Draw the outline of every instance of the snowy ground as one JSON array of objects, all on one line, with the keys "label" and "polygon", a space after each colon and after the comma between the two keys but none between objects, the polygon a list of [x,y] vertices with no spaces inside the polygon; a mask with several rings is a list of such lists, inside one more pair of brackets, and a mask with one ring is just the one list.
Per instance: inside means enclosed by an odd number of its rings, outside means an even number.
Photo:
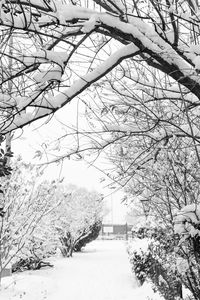
[{"label": "snowy ground", "polygon": [[43,269],[36,271],[28,271],[20,274],[14,275],[10,278],[4,278],[2,282],[2,288],[0,292],[0,299],[5,300],[58,300],[145,300],[149,299],[158,300],[162,299],[158,295],[154,294],[149,285],[139,287],[131,272],[127,254],[125,242],[121,241],[95,241],[87,246],[84,252],[75,254],[73,258],[53,258],[54,268]]}]

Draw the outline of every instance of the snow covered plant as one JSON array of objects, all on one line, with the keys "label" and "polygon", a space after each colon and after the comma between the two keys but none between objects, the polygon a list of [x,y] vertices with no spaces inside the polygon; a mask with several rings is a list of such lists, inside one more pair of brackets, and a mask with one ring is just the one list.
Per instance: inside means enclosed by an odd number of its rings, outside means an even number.
[{"label": "snow covered plant", "polygon": [[[69,195],[54,212],[52,218],[52,222],[58,237],[60,241],[60,250],[64,256],[72,256],[73,251],[77,251],[82,241],[87,243],[92,240],[89,236],[93,235],[93,231],[98,224],[102,219],[102,196],[96,192],[90,192],[83,188],[79,188],[75,186],[71,185],[69,186],[63,186],[63,191]],[[98,235],[95,234],[96,239]]]},{"label": "snow covered plant", "polygon": [[2,272],[2,271],[7,265],[15,262],[21,258],[31,256],[31,250],[34,249],[34,245],[32,241],[34,234],[41,226],[42,219],[48,215],[57,204],[58,200],[54,198],[56,188],[56,184],[51,182],[38,182],[38,180],[42,174],[40,168],[34,167],[30,164],[23,163],[20,158],[14,162],[12,167],[13,169],[12,174],[9,178],[5,178],[2,182],[2,188],[4,193],[1,196],[0,203],[3,208],[4,213],[0,221],[0,277]]},{"label": "snow covered plant", "polygon": [[74,251],[78,252],[82,250],[88,243],[96,239],[99,235],[102,225],[102,220],[99,218],[96,222],[91,225],[89,231],[87,228],[85,231],[85,238],[83,235],[82,238],[75,244]]},{"label": "snow covered plant", "polygon": [[200,280],[199,276],[200,272],[200,208],[199,204],[194,203],[186,206],[179,210],[174,218],[174,230],[179,238],[179,243],[176,249],[177,269],[182,282],[190,291],[195,299],[199,299],[200,295]]},{"label": "snow covered plant", "polygon": [[190,237],[195,238],[199,238],[200,236],[200,205],[194,203],[183,207],[180,211],[179,210],[174,218],[174,227],[175,233],[180,235],[183,239],[186,239]]},{"label": "snow covered plant", "polygon": [[[153,285],[154,289],[162,295],[164,299],[168,300],[175,299],[181,299],[178,297],[182,297],[182,289],[180,281],[175,270],[174,247],[174,241],[172,237],[172,233],[170,229],[161,227],[159,225],[156,227],[152,227],[147,230],[147,226],[144,226],[143,230],[136,230],[139,234],[139,238],[135,237],[135,238],[130,244],[128,249],[130,260],[132,267],[133,271],[141,284],[142,284],[146,281],[150,281]],[[141,232],[143,233],[141,237]]]}]

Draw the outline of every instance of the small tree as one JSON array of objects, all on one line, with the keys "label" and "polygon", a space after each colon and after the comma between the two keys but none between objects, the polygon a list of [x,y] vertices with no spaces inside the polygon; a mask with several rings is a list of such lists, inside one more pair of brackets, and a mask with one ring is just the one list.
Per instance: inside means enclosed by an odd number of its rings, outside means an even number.
[{"label": "small tree", "polygon": [[[102,218],[102,199],[101,195],[96,192],[90,192],[83,188],[78,188],[75,186],[63,186],[63,192],[69,194],[69,195],[61,204],[56,210],[56,213],[54,213],[54,218],[52,221],[55,227],[58,236],[60,240],[60,247],[61,251],[64,256],[72,256],[73,250],[79,249],[93,238],[97,237],[97,230],[96,225],[99,229],[99,224]],[[82,241],[84,243],[81,245]]]}]

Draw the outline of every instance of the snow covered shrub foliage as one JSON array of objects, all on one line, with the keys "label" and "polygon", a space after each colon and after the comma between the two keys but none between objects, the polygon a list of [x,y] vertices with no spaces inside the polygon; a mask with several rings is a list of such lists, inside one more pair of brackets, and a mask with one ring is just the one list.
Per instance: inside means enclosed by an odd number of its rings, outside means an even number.
[{"label": "snow covered shrub foliage", "polygon": [[60,240],[56,237],[54,228],[51,226],[50,219],[50,213],[46,216],[44,215],[38,225],[30,235],[27,240],[24,246],[18,254],[14,260],[14,264],[12,266],[12,272],[27,270],[25,269],[31,270],[40,269],[41,267],[48,266],[53,266],[46,261],[46,259],[55,254]]},{"label": "snow covered shrub foliage", "polygon": [[91,225],[90,229],[86,234],[86,236],[79,240],[76,244],[74,248],[74,249],[76,252],[81,251],[81,249],[87,245],[90,242],[94,240],[98,237],[99,234],[101,229],[102,223],[99,219],[98,221]]},{"label": "snow covered shrub foliage", "polygon": [[53,265],[49,262],[44,261],[41,259],[35,256],[33,257],[28,257],[24,259],[21,258],[21,259],[12,265],[12,273],[21,271],[30,270],[37,270],[42,268],[43,267],[53,267]]},{"label": "snow covered shrub foliage", "polygon": [[[138,230],[139,236],[134,239],[128,249],[131,265],[132,263],[132,269],[141,284],[142,284],[146,281],[150,281],[153,285],[155,290],[159,292],[166,300],[179,299],[182,295],[182,286],[178,275],[175,267],[174,250],[174,242],[172,237],[172,233],[168,228],[168,230],[161,227],[147,228],[149,227],[145,226]],[[142,231],[142,237],[140,236]]]},{"label": "snow covered shrub foliage", "polygon": [[179,274],[183,283],[190,291],[195,299],[200,299],[200,276],[199,278],[200,270],[200,206],[196,204],[191,204],[184,207],[178,212],[174,218],[174,230],[178,237],[179,242],[176,248],[176,263]]},{"label": "snow covered shrub foliage", "polygon": [[127,248],[129,256],[130,261],[132,266],[132,269],[141,285],[142,284],[145,282],[145,281],[147,277],[146,270],[148,261],[149,247],[151,240],[147,238],[144,238],[140,240],[139,238],[136,238],[128,244],[128,248]]},{"label": "snow covered shrub foliage", "polygon": [[[50,228],[42,226],[42,219],[48,215],[57,204],[56,198],[54,197],[57,186],[55,182],[49,182],[45,181],[41,182],[40,178],[42,174],[41,169],[30,164],[26,164],[19,157],[13,164],[12,169],[13,167],[12,175],[8,178],[4,178],[1,186],[4,192],[1,196],[0,202],[4,212],[0,225],[0,274],[5,267],[10,263],[14,263],[21,259],[25,259],[33,256],[33,250],[35,246],[32,239],[35,239],[35,235],[40,231],[47,232]],[[44,248],[46,253],[48,248]]]},{"label": "snow covered shrub foliage", "polygon": [[63,185],[62,189],[64,194],[68,194],[68,196],[54,212],[52,218],[52,224],[55,229],[57,237],[60,241],[60,249],[63,255],[68,257],[72,256],[73,251],[80,248],[88,242],[89,242],[93,235],[94,238],[98,236],[97,234],[93,232],[95,224],[99,224],[102,219],[102,196],[94,191],[90,192],[83,188],[79,188],[73,185],[67,186]]},{"label": "snow covered shrub foliage", "polygon": [[66,186],[62,183],[58,181],[43,181],[41,177],[42,173],[41,169],[25,163],[19,158],[13,165],[13,170],[12,175],[9,179],[5,179],[1,186],[5,191],[1,201],[4,212],[0,226],[0,247],[1,251],[0,256],[0,273],[10,262],[13,266],[13,271],[28,269],[37,269],[49,264],[44,260],[56,252],[59,247],[64,255],[70,256],[74,250],[76,245],[80,248],[97,236],[98,227],[102,217],[102,196],[95,192],[92,192],[72,186]]}]

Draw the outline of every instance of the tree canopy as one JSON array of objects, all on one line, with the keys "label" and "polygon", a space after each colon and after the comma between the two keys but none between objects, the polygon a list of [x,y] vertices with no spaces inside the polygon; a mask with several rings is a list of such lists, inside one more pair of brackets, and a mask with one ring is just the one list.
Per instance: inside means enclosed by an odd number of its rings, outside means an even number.
[{"label": "tree canopy", "polygon": [[[199,105],[200,92],[199,73],[199,48],[199,11],[198,2],[194,0],[174,1],[163,1],[159,2],[154,0],[140,1],[101,0],[87,1],[33,1],[5,1],[1,1],[1,10],[0,21],[1,37],[0,41],[1,49],[1,91],[0,98],[1,120],[1,132],[5,133],[30,123],[34,120],[50,115],[68,103],[74,98],[100,79],[107,75],[122,62],[129,58],[132,66],[131,75],[135,74],[134,81],[151,90],[156,80],[159,89],[159,83],[166,84],[165,88],[166,94],[172,90],[176,93],[175,99],[185,103],[185,111],[191,112]],[[119,76],[119,72],[112,72],[113,82]],[[144,77],[141,73],[141,62],[144,63],[143,71]],[[149,75],[144,71],[148,68]],[[169,76],[166,82],[165,75]],[[153,81],[148,79],[154,77]]]}]

